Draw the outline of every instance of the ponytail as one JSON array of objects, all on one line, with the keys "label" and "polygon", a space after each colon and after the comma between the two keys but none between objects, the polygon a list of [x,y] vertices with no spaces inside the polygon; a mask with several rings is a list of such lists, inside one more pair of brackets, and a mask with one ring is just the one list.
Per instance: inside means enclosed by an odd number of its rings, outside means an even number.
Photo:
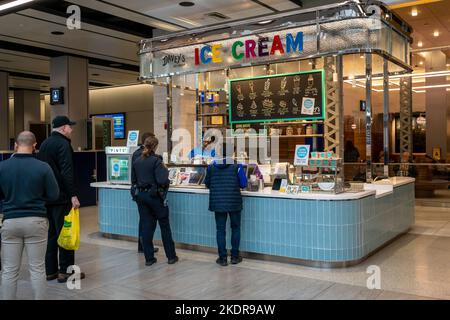
[{"label": "ponytail", "polygon": [[155,136],[151,136],[147,138],[146,138],[144,142],[144,152],[143,150],[142,156],[143,158],[147,158],[153,153],[154,153],[157,147],[159,142],[157,138]]}]

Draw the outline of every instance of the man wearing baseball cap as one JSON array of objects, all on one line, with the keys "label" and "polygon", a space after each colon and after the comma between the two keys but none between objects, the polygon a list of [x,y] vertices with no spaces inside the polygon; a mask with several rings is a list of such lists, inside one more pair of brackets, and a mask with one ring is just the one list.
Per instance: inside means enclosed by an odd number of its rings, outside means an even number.
[{"label": "man wearing baseball cap", "polygon": [[[67,271],[68,267],[74,264],[74,251],[70,250],[66,250],[58,246],[57,240],[64,223],[64,216],[68,214],[72,208],[79,208],[80,204],[76,194],[74,178],[73,151],[71,144],[71,140],[72,128],[76,123],[72,121],[66,116],[56,116],[52,122],[53,130],[51,136],[44,141],[39,149],[38,158],[43,161],[48,163],[53,171],[59,186],[60,192],[59,198],[55,201],[47,202],[47,210],[49,221],[49,225],[48,240],[46,256],[46,272],[48,281],[56,279],[61,283],[66,282],[70,275]],[[85,274],[81,274],[82,280]],[[59,254],[59,263],[58,260],[58,252]]]}]

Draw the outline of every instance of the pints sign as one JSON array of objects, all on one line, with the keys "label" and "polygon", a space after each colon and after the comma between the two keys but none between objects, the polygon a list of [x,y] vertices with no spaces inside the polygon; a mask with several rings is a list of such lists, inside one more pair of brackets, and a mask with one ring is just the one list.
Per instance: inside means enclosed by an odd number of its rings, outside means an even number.
[{"label": "pints sign", "polygon": [[[227,53],[235,62],[239,62],[245,58],[248,59],[264,57],[275,55],[281,55],[294,53],[303,51],[303,32],[299,32],[296,34],[287,33],[282,41],[279,35],[275,35],[271,40],[269,37],[260,37],[257,41],[253,39],[248,39],[244,41],[238,40],[232,43],[231,48],[231,53]],[[225,57],[225,53],[230,50],[223,50],[224,48],[222,44],[213,44],[194,49],[195,65],[219,64],[223,62]]]}]

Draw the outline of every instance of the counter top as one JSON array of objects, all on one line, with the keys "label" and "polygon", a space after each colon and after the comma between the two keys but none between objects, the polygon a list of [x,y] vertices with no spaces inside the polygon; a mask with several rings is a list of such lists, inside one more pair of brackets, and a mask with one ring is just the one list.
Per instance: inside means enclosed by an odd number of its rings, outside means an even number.
[{"label": "counter top", "polygon": [[[265,197],[291,199],[318,200],[333,200],[337,201],[342,200],[354,200],[359,199],[373,195],[378,199],[392,194],[394,188],[411,183],[414,183],[415,179],[408,177],[393,177],[391,178],[382,180],[369,184],[364,184],[364,190],[356,192],[346,192],[338,194],[313,192],[311,193],[304,193],[293,195],[271,190],[271,188],[267,187],[261,192],[242,191],[242,196],[259,197]],[[209,189],[192,187],[187,188],[178,186],[169,188],[169,192],[193,193],[200,194],[209,194]],[[130,185],[120,184],[112,184],[104,182],[91,183],[91,187],[128,190],[130,189]]]},{"label": "counter top", "polygon": [[[342,200],[354,200],[378,194],[376,190],[367,190],[356,192],[347,192],[339,194],[327,193],[320,193],[316,192],[310,193],[305,193],[294,195],[282,193],[272,190],[269,186],[261,192],[256,192],[242,191],[243,196],[257,197],[293,199],[308,200],[333,200],[337,201]],[[208,194],[210,190],[203,188],[196,188],[170,187],[169,192],[193,193],[200,194]],[[111,184],[104,182],[91,183],[91,187],[102,188],[130,190],[130,185]]]},{"label": "counter top", "polygon": [[392,185],[394,188],[397,187],[411,183],[413,183],[415,182],[415,178],[407,177],[390,177],[390,178],[377,181],[376,181],[371,184],[380,185]]}]

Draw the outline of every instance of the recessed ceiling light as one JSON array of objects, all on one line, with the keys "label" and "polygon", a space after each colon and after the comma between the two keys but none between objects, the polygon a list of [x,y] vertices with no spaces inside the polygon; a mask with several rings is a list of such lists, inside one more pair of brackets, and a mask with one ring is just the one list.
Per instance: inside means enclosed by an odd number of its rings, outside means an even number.
[{"label": "recessed ceiling light", "polygon": [[416,8],[413,8],[411,11],[411,15],[414,17],[416,17],[418,14],[418,12]]},{"label": "recessed ceiling light", "polygon": [[261,21],[257,23],[261,25],[269,24],[273,22],[273,20],[264,20],[266,21]]},{"label": "recessed ceiling light", "polygon": [[188,1],[182,1],[184,2],[180,2],[179,5],[185,7],[190,7],[196,5],[192,2]]},{"label": "recessed ceiling light", "polygon": [[419,46],[417,47],[422,47],[423,46],[423,42],[421,41],[419,41],[417,45]]},{"label": "recessed ceiling light", "polygon": [[439,31],[435,30],[437,31],[434,31],[433,35],[434,37],[438,37],[440,35]]},{"label": "recessed ceiling light", "polygon": [[425,63],[422,61],[420,61],[419,64],[422,65]]},{"label": "recessed ceiling light", "polygon": [[52,31],[51,34],[56,35],[64,35],[64,32],[58,31]]}]

